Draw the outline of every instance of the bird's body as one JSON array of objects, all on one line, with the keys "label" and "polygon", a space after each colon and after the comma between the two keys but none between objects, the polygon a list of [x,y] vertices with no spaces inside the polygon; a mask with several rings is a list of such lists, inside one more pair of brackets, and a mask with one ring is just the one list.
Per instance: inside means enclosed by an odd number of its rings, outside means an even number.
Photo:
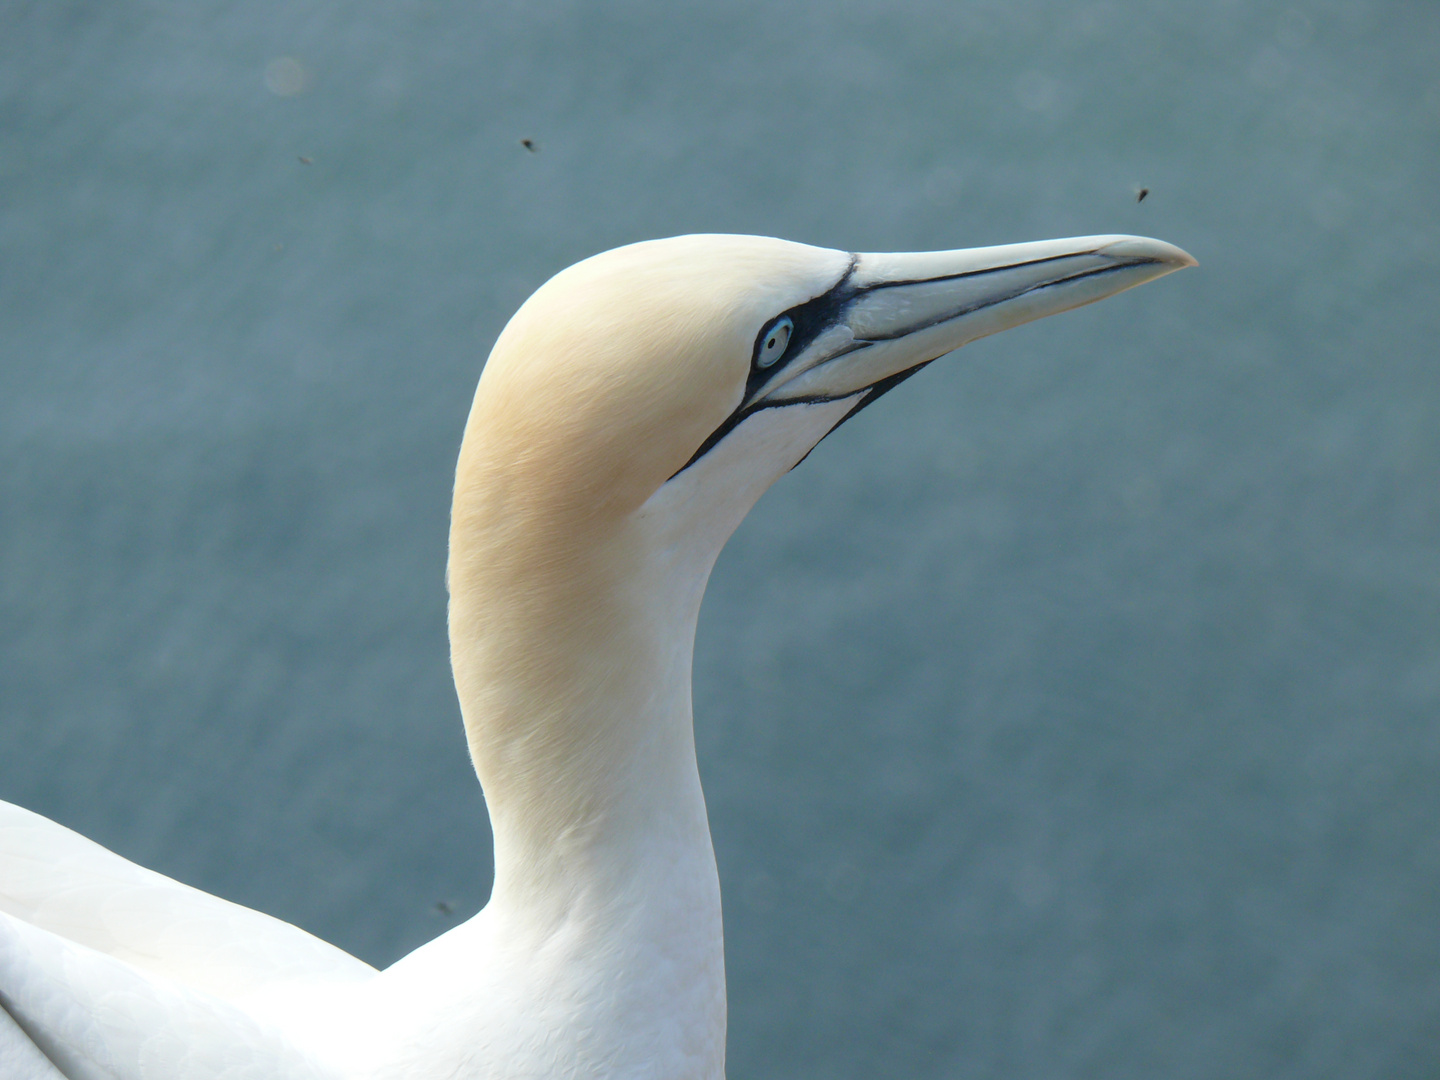
[{"label": "bird's body", "polygon": [[476,391],[457,470],[448,573],[452,661],[473,762],[485,791],[496,842],[493,898],[479,914],[380,973],[297,929],[147,872],[41,817],[0,803],[0,1075],[26,1080],[184,1080],[248,1076],[346,1080],[584,1077],[716,1080],[723,1075],[726,1008],[719,885],[694,752],[690,691],[694,631],[704,587],[719,550],[759,496],[849,415],[930,361],[977,337],[1108,295],[1194,262],[1175,247],[1133,237],[1100,237],[954,252],[857,256],[761,238],[708,236],[649,242],[597,256],[559,274],[524,305],[500,336]]}]

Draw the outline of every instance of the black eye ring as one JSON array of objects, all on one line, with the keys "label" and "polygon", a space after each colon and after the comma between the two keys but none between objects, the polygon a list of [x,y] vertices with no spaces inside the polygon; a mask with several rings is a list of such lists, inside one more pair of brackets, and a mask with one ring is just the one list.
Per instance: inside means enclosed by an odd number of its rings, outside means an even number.
[{"label": "black eye ring", "polygon": [[793,321],[789,316],[782,316],[771,325],[762,337],[756,352],[755,366],[760,369],[769,368],[781,359],[786,352],[794,326]]}]

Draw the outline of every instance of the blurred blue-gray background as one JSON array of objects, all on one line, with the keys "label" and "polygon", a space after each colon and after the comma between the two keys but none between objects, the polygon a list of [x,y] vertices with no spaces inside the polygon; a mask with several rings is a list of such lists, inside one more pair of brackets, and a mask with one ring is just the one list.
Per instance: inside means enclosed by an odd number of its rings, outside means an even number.
[{"label": "blurred blue-gray background", "polygon": [[4,0],[0,13],[0,792],[151,867],[287,919],[383,965],[480,907],[489,889],[489,832],[462,740],[445,654],[443,570],[451,469],[476,376],[504,320],[536,285],[575,259],[627,241],[691,231],[757,232],[857,251],[942,248],[1101,232],[1152,234],[1190,249],[1202,266],[1116,299],[969,346],[849,424],[765,498],[719,562],[697,642],[697,733],[726,898],[733,1077],[1436,1077],[1440,1069],[1440,6],[1426,0],[1320,2],[987,0],[796,3],[112,0]]}]

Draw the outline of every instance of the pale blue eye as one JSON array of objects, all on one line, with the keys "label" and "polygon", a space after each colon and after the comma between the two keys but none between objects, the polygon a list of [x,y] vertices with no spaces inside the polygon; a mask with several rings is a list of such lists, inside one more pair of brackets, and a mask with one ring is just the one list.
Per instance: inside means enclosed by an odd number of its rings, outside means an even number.
[{"label": "pale blue eye", "polygon": [[769,327],[761,341],[756,360],[757,366],[762,369],[770,367],[782,357],[787,349],[793,328],[793,321],[786,316],[779,319]]}]

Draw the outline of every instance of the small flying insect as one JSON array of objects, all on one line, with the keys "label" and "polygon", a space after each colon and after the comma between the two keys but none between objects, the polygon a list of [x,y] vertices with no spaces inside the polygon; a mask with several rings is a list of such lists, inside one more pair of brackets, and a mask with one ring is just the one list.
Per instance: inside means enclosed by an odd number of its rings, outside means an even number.
[{"label": "small flying insect", "polygon": [[537,147],[534,141],[529,138],[522,138],[520,141],[521,145],[529,152],[533,153],[537,152]]},{"label": "small flying insect", "polygon": [[313,165],[313,159],[306,156],[298,156],[298,161],[303,165]]},{"label": "small flying insect", "polygon": [[454,908],[448,901],[440,900],[435,903],[435,909],[438,914],[448,917],[454,913]]},{"label": "small flying insect", "polygon": [[1138,203],[1143,202],[1149,194],[1149,189],[1146,187],[1142,187],[1137,190],[1136,201]]}]

